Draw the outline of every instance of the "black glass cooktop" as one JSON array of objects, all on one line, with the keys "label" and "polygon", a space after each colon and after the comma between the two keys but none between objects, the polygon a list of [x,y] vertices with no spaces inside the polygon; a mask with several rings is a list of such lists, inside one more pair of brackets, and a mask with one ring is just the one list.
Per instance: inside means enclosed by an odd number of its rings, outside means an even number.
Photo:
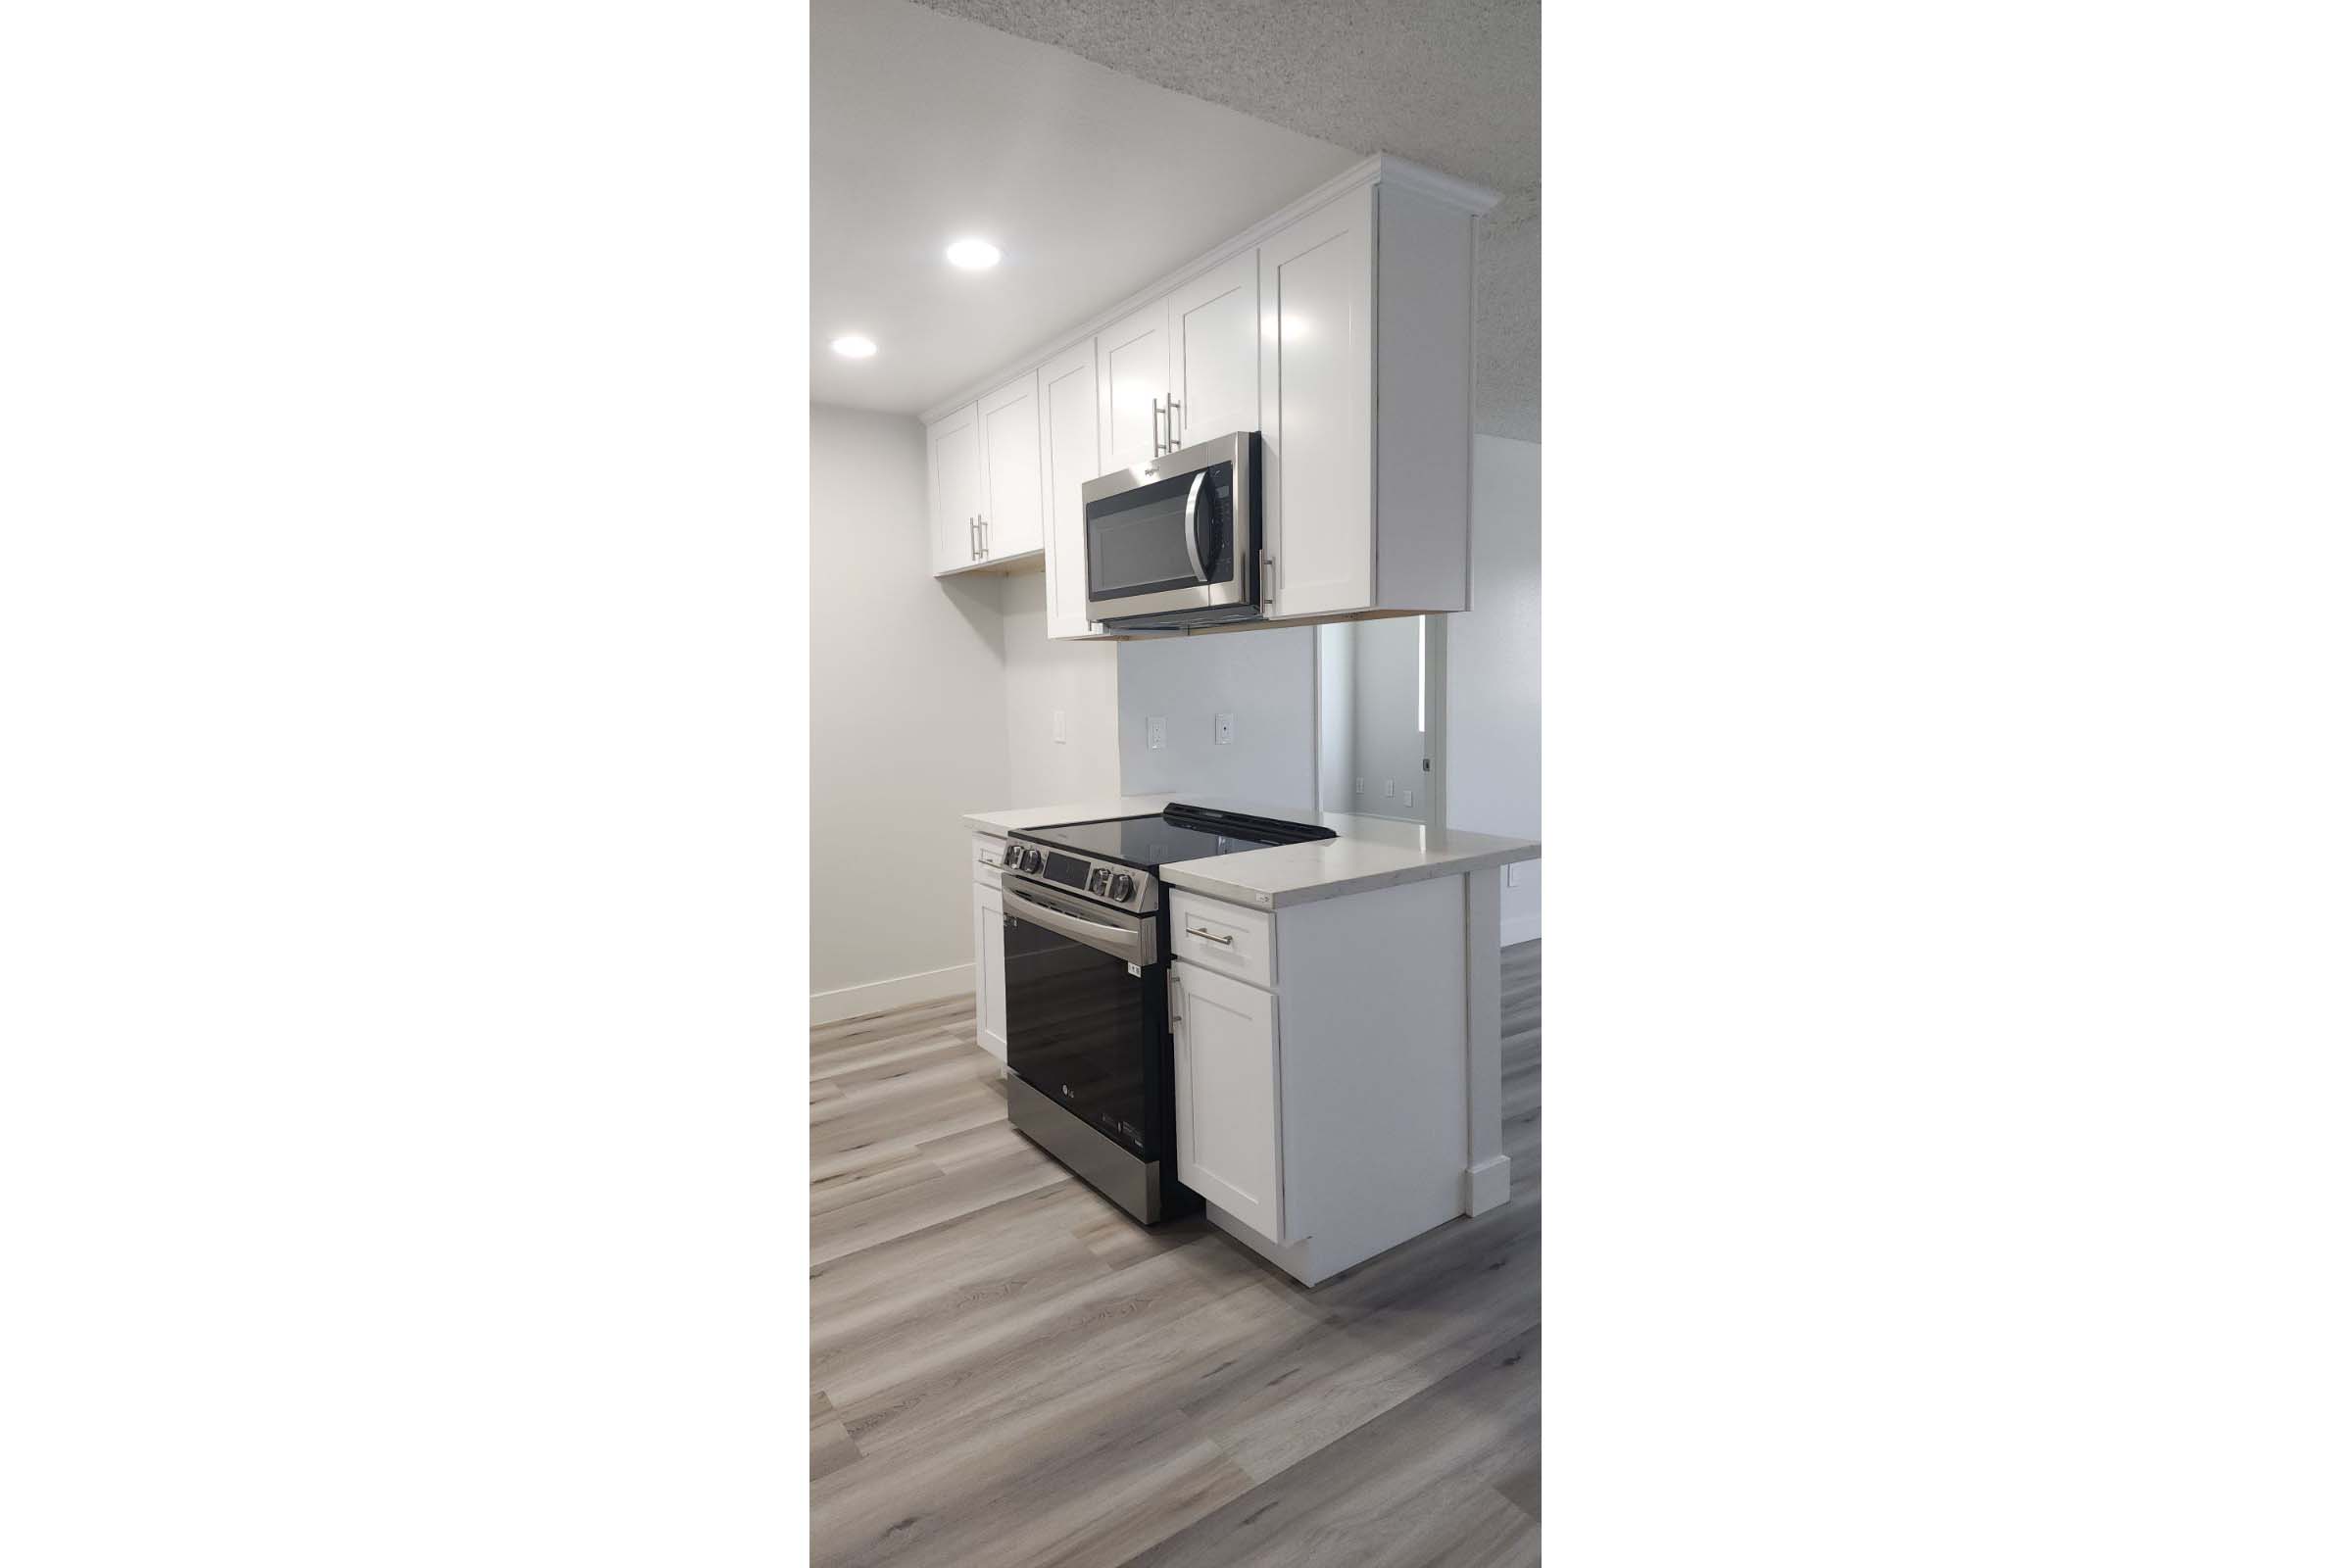
[{"label": "black glass cooktop", "polygon": [[1174,804],[1158,814],[1105,819],[1016,831],[1014,837],[1060,847],[1153,871],[1164,863],[1336,837],[1329,828]]}]

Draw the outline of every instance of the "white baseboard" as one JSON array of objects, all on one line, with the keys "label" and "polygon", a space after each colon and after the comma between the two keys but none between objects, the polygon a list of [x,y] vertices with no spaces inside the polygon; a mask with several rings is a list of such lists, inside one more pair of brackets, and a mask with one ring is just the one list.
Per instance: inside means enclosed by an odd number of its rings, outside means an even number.
[{"label": "white baseboard", "polygon": [[1509,1155],[1496,1154],[1466,1170],[1463,1212],[1474,1215],[1484,1212],[1507,1201],[1510,1196]]},{"label": "white baseboard", "polygon": [[965,964],[813,994],[810,1000],[811,1026],[831,1023],[908,1004],[959,995],[969,995],[974,987],[974,966]]},{"label": "white baseboard", "polygon": [[1539,939],[1541,935],[1541,913],[1501,919],[1499,930],[1499,946],[1509,947],[1520,943]]}]

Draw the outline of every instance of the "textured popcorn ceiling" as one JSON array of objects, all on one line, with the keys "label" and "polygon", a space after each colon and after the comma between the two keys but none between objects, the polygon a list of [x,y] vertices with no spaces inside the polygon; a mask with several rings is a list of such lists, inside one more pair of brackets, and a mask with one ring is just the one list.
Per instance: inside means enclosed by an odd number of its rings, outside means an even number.
[{"label": "textured popcorn ceiling", "polygon": [[1389,152],[1501,191],[1505,199],[1481,224],[1474,423],[1482,433],[1539,439],[1540,286],[1540,8],[1538,0],[919,0],[933,10],[1062,50],[1127,74],[1360,153]]}]

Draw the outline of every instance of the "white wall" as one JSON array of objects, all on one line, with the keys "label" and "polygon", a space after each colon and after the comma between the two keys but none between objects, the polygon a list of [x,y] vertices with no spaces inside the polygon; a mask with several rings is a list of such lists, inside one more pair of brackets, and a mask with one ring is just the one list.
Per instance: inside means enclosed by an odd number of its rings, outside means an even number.
[{"label": "white wall", "polygon": [[[1314,627],[1137,640],[1118,644],[1118,745],[1121,781],[1126,792],[1198,791],[1270,805],[1314,808],[1317,796],[1315,761],[1316,677]],[[1222,710],[1237,715],[1233,744],[1214,745],[1213,716]],[[1153,714],[1167,719],[1167,747],[1148,749],[1146,719]]]},{"label": "white wall", "polygon": [[1320,796],[1325,809],[1422,822],[1430,821],[1433,804],[1422,760],[1431,755],[1420,709],[1422,616],[1329,624],[1316,628],[1320,670]]},{"label": "white wall", "polygon": [[1354,623],[1343,622],[1317,627],[1319,694],[1319,741],[1318,761],[1320,804],[1324,810],[1347,812],[1357,810],[1352,764],[1354,754]]},{"label": "white wall", "polygon": [[[1473,831],[1541,839],[1541,622],[1540,445],[1483,434],[1473,440],[1473,611],[1447,618],[1447,825]],[[1502,940],[1507,944],[1541,935],[1539,860],[1521,867],[1522,885],[1502,889]]]},{"label": "white wall", "polygon": [[[1002,583],[1004,733],[1009,754],[1005,805],[1047,805],[1120,794],[1117,645],[1109,642],[1049,641],[1046,634],[1045,578],[1042,572],[1006,576]],[[1055,743],[1052,725],[1057,709],[1063,715],[1063,741]]]},{"label": "white wall", "polygon": [[[925,523],[926,454],[915,419],[819,405],[810,410],[811,571],[810,984],[820,1021],[970,987],[971,879],[960,813],[1009,800],[1000,581],[991,577],[941,583],[932,579]],[[859,986],[874,991],[827,997]]]},{"label": "white wall", "polygon": [[[1420,723],[1420,616],[1362,621],[1353,625],[1353,756],[1349,768],[1349,791],[1356,776],[1364,779],[1365,791],[1348,810],[1418,822],[1429,821],[1429,793],[1422,761],[1427,753]],[[1396,794],[1386,792],[1393,782]]]}]

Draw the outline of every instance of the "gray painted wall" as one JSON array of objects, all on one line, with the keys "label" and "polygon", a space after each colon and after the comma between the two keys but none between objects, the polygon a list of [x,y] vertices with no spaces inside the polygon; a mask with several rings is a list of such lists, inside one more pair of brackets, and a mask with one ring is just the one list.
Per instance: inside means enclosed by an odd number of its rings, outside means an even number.
[{"label": "gray painted wall", "polygon": [[1323,706],[1321,714],[1320,794],[1325,808],[1421,822],[1430,822],[1430,794],[1421,761],[1428,753],[1419,708],[1422,617],[1403,617],[1317,627]]},{"label": "gray painted wall", "polygon": [[[1541,574],[1540,444],[1482,435],[1475,439],[1473,461],[1473,612],[1447,617],[1447,824],[1461,829],[1541,839]],[[1540,860],[1522,868],[1522,885],[1502,889],[1503,940],[1507,943],[1540,936]]]},{"label": "gray painted wall", "polygon": [[933,580],[926,520],[926,457],[920,425],[911,417],[815,405],[810,409],[810,564],[820,590],[811,594],[810,781],[810,986],[819,993],[967,964],[972,959],[969,858],[960,814],[1007,800],[1007,754],[999,583],[996,579]]},{"label": "gray painted wall", "polygon": [[[1192,790],[1279,806],[1314,808],[1316,723],[1314,627],[1133,641],[1119,644],[1117,681],[1120,777],[1128,793]],[[1236,714],[1234,742],[1222,747],[1213,744],[1214,715],[1222,710]],[[1167,719],[1167,747],[1156,751],[1147,748],[1147,719],[1154,714]]]}]

